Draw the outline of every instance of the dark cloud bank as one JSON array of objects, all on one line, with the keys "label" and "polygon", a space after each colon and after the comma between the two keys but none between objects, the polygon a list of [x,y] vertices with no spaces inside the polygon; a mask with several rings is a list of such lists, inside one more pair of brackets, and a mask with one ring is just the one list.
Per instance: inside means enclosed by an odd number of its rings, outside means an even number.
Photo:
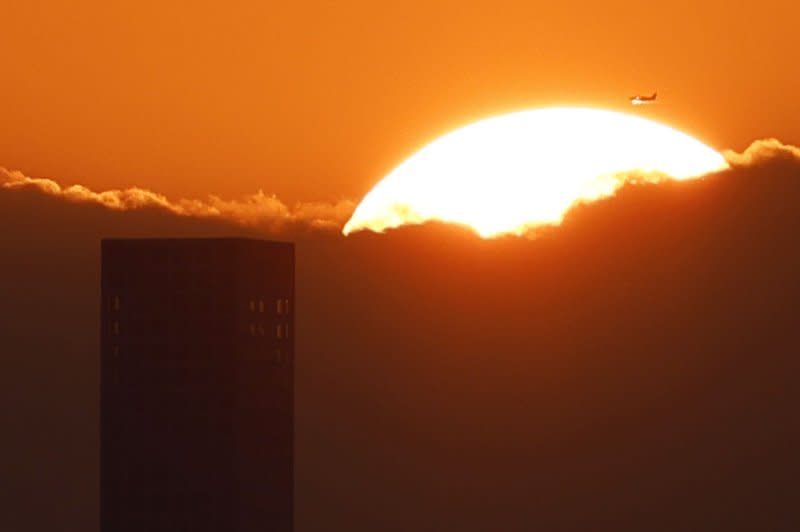
[{"label": "dark cloud bank", "polygon": [[[765,143],[748,154],[729,157],[735,168],[696,182],[625,186],[615,197],[572,210],[561,227],[542,232],[536,239],[481,240],[460,228],[432,225],[348,237],[291,226],[277,237],[297,240],[297,531],[794,530],[800,518],[797,502],[800,344],[800,161],[791,148]],[[99,238],[120,236],[265,236],[262,231],[215,218],[178,216],[159,207],[120,212],[99,204],[66,202],[30,186],[0,190],[0,330],[2,357],[0,395],[0,530],[98,530],[98,362]]]}]

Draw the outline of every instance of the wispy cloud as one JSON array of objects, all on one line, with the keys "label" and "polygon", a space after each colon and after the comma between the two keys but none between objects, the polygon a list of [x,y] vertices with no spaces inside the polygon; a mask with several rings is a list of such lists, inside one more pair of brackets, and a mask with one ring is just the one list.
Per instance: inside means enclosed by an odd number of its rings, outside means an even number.
[{"label": "wispy cloud", "polygon": [[[213,195],[198,199],[172,199],[148,189],[137,187],[97,191],[82,185],[63,185],[52,179],[28,177],[21,172],[0,168],[0,188],[9,189],[31,188],[67,201],[100,205],[110,209],[123,211],[147,208],[158,208],[180,216],[221,219],[249,227],[262,227],[269,230],[278,230],[286,226],[295,224],[322,229],[341,230],[355,210],[356,204],[348,199],[335,202],[299,202],[289,206],[274,195],[269,195],[261,191],[235,199],[226,199]],[[730,150],[722,152],[731,169],[767,164],[777,161],[787,161],[800,163],[800,147],[785,144],[773,137],[755,141],[741,153]],[[625,175],[623,180],[611,188],[616,189],[624,182],[635,180],[636,175]],[[398,213],[408,217],[410,213]]]},{"label": "wispy cloud", "polygon": [[773,160],[789,160],[800,161],[800,148],[793,146],[784,144],[776,138],[770,138],[753,141],[741,154],[732,150],[727,150],[722,153],[731,166],[749,166],[762,163]]},{"label": "wispy cloud", "polygon": [[145,208],[159,208],[181,216],[224,219],[245,226],[264,226],[271,229],[277,229],[288,224],[302,224],[316,228],[339,230],[354,210],[355,204],[347,199],[333,203],[321,202],[300,202],[290,207],[275,196],[266,194],[262,191],[233,200],[210,195],[204,199],[182,199],[172,200],[163,195],[147,189],[137,187],[99,191],[80,185],[63,186],[56,181],[51,179],[29,177],[18,171],[13,171],[0,167],[0,187],[8,189],[31,188],[68,201],[97,204],[113,210],[131,210]]}]

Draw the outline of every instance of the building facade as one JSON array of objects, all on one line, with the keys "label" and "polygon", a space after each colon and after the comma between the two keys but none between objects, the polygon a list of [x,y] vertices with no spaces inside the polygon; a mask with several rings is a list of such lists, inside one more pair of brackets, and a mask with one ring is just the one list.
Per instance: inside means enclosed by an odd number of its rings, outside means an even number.
[{"label": "building facade", "polygon": [[121,239],[102,241],[101,340],[101,532],[187,531],[206,532],[292,531],[293,522],[294,244],[246,239]]}]

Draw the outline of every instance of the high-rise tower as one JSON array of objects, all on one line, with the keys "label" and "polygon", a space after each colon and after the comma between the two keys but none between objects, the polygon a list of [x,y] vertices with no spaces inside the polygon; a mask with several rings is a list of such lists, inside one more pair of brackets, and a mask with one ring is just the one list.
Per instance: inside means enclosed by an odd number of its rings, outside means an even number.
[{"label": "high-rise tower", "polygon": [[246,239],[121,239],[102,241],[101,364],[101,528],[103,532],[147,531],[238,532],[261,531],[290,532],[293,524],[294,244]]}]

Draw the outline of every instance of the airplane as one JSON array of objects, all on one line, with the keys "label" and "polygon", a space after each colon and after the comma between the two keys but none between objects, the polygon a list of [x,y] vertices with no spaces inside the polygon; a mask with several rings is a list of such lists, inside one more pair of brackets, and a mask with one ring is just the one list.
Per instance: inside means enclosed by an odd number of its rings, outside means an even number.
[{"label": "airplane", "polygon": [[630,97],[629,100],[632,105],[641,105],[646,104],[655,103],[657,96],[657,92],[655,92],[651,95],[638,95]]}]

